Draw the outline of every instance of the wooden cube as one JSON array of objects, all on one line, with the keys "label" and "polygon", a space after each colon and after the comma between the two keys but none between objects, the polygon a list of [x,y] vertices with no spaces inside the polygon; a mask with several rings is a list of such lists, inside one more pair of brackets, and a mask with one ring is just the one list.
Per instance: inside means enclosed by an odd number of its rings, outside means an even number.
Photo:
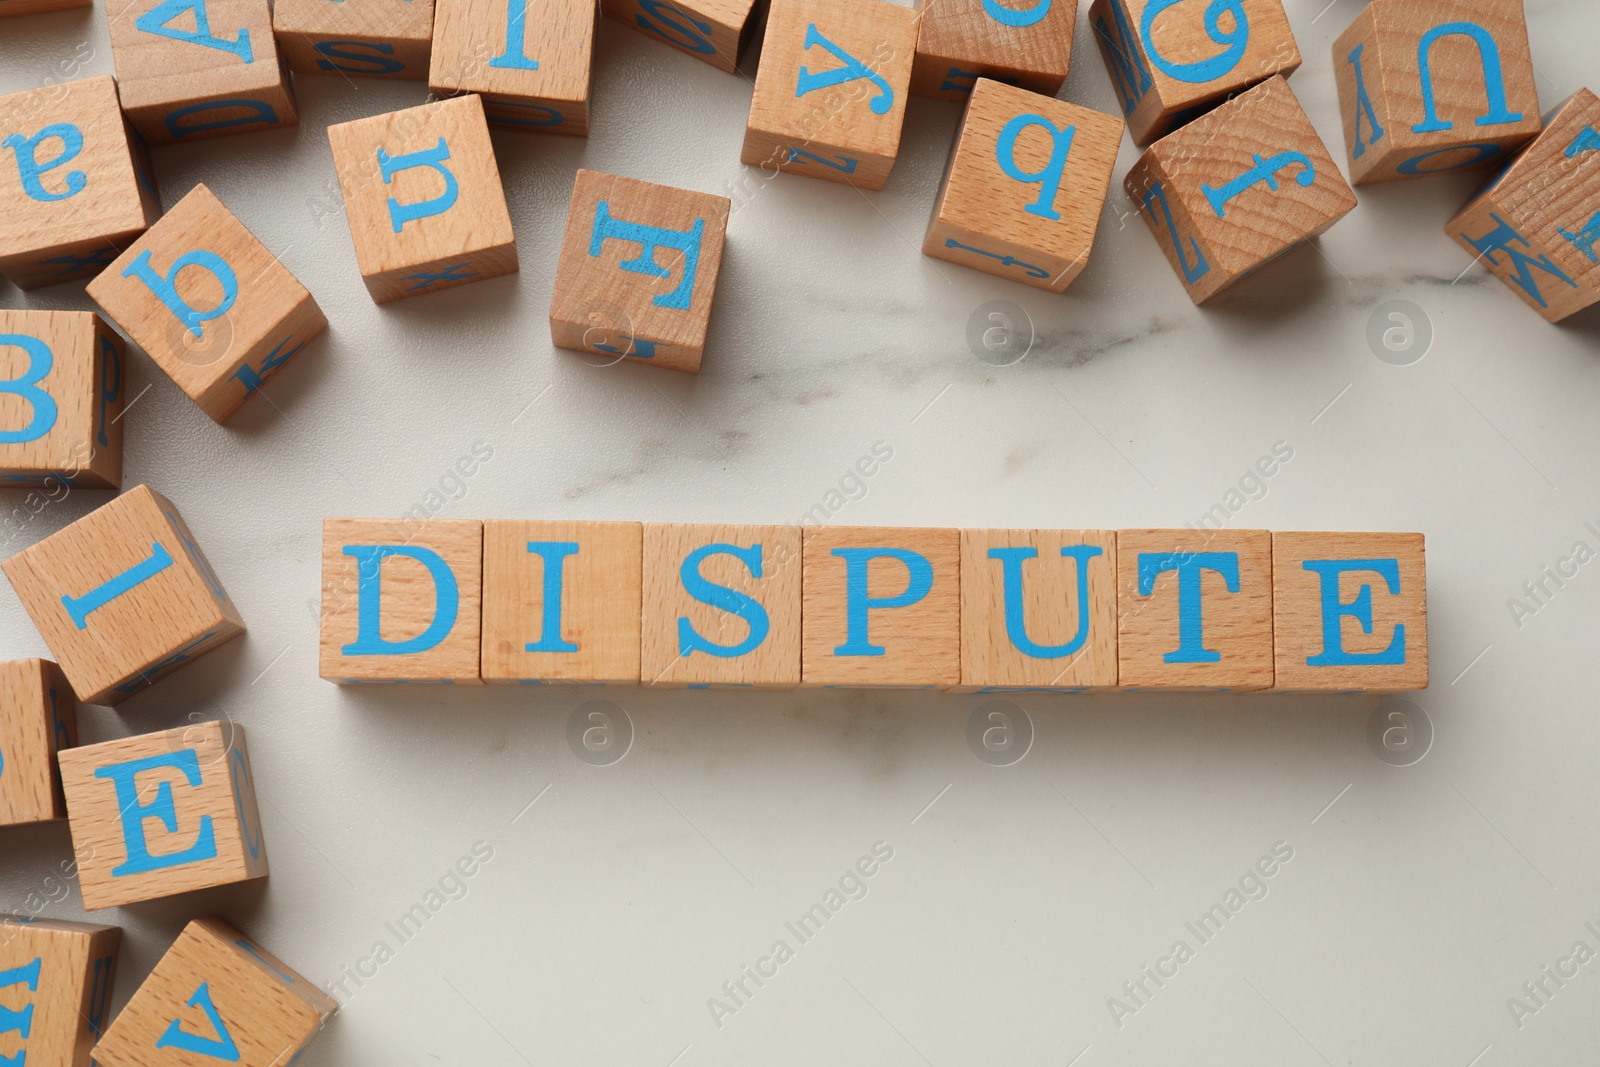
[{"label": "wooden cube", "polygon": [[328,74],[351,77],[380,77],[410,80],[426,80],[431,52],[435,12],[433,0],[274,0],[273,24],[278,43],[289,69],[298,74]]},{"label": "wooden cube", "polygon": [[1275,689],[1291,691],[1396,692],[1426,689],[1428,682],[1427,608],[1424,539],[1423,534],[1290,532],[1272,534],[1273,624],[1275,651]]},{"label": "wooden cube", "polygon": [[243,726],[211,721],[197,725],[63,750],[59,762],[85,909],[96,910],[265,877],[269,870]]},{"label": "wooden cube", "polygon": [[106,11],[122,107],[129,120],[150,145],[171,144],[293,125],[299,122],[295,100],[273,33],[270,0],[107,0]]},{"label": "wooden cube", "polygon": [[1244,90],[1277,75],[1287,77],[1299,67],[1302,59],[1281,0],[1221,0],[1217,2],[1180,4],[1177,0],[1093,0],[1089,20],[1136,146],[1148,145]]},{"label": "wooden cube", "polygon": [[1026,0],[1021,5],[990,0],[923,0],[910,88],[914,95],[963,101],[981,78],[988,78],[1054,98],[1068,75],[1079,0]]},{"label": "wooden cube", "polygon": [[1126,176],[1125,187],[1192,299],[1198,305],[1288,251],[1320,235],[1356,206],[1356,198],[1284,79],[1275,76],[1151,146]]},{"label": "wooden cube", "polygon": [[1121,530],[1117,535],[1119,685],[1125,689],[1213,690],[1250,691],[1273,687],[1273,566],[1271,534],[1266,531],[1187,529],[1183,530]]},{"label": "wooden cube", "polygon": [[745,163],[875,190],[883,188],[898,153],[917,35],[917,12],[891,3],[854,0],[772,0],[741,158]]},{"label": "wooden cube", "polygon": [[672,687],[734,686],[789,689],[801,683],[801,529],[793,526],[762,526],[647,524],[644,528],[643,630],[641,678],[645,685]]},{"label": "wooden cube", "polygon": [[66,809],[55,754],[77,744],[76,700],[58,665],[44,659],[0,662],[0,827],[65,819]]},{"label": "wooden cube", "polygon": [[327,519],[324,523],[321,617],[320,677],[342,684],[377,682],[479,684],[483,523],[475,520],[393,520]]},{"label": "wooden cube", "polygon": [[0,310],[0,379],[10,383],[0,394],[0,484],[15,487],[54,484],[113,489],[120,487],[122,472],[123,421],[127,361],[123,341],[101,318],[92,312]]},{"label": "wooden cube", "polygon": [[[124,121],[114,78],[106,75],[0,96],[0,202],[7,206],[0,214],[0,271],[22,289],[94,275],[160,216],[161,208],[145,148]],[[1,12],[19,0],[0,0]]]},{"label": "wooden cube", "polygon": [[701,363],[731,205],[729,198],[578,169],[563,238],[550,316],[552,342],[558,347],[596,352],[695,373]]},{"label": "wooden cube", "polygon": [[3,562],[4,572],[81,701],[111,706],[245,632],[244,622],[174,504],[142,484]]},{"label": "wooden cube", "polygon": [[593,0],[437,0],[433,51],[428,80],[431,90],[440,97],[469,92],[480,94],[489,126],[506,130],[587,136],[589,129],[589,100],[598,7]]},{"label": "wooden cube", "polygon": [[192,920],[126,1005],[94,1052],[99,1067],[200,1067],[215,1060],[243,1067],[286,1067],[311,1041],[338,1004],[313,984],[224,921],[213,917]]},{"label": "wooden cube", "polygon": [[1016,691],[1078,691],[1116,688],[1118,679],[1117,646],[1117,542],[1113,531],[1021,530],[966,529],[961,531],[961,691],[973,693]]},{"label": "wooden cube", "polygon": [[519,267],[514,235],[480,96],[470,95],[328,127],[328,133],[360,270],[373,300],[383,303],[516,272]]},{"label": "wooden cube", "polygon": [[1373,0],[1335,42],[1333,54],[1352,181],[1357,185],[1419,177],[1498,164],[1508,152],[1526,143],[1541,130],[1541,117],[1522,0]]},{"label": "wooden cube", "polygon": [[972,92],[923,244],[923,254],[1055,292],[1063,292],[1086,266],[1109,189],[1123,127],[1121,119],[984,78]]},{"label": "wooden cube", "polygon": [[92,1067],[91,1053],[108,1020],[121,935],[119,927],[0,915],[0,1048],[11,1047],[10,1057],[0,1061],[16,1067]]},{"label": "wooden cube", "polygon": [[86,287],[89,295],[211,419],[223,423],[294,355],[328,327],[326,318],[306,288],[203,183],[198,185]]},{"label": "wooden cube", "polygon": [[733,73],[757,23],[755,0],[599,0],[603,14],[725,72]]},{"label": "wooden cube", "polygon": [[953,688],[961,683],[960,530],[806,526],[803,545],[803,684],[808,686]]},{"label": "wooden cube", "polygon": [[91,6],[93,0],[0,0],[0,18],[37,13],[58,11]]},{"label": "wooden cube", "polygon": [[488,520],[484,523],[481,676],[485,682],[560,682],[637,685],[640,677],[640,631],[642,526],[633,522]]},{"label": "wooden cube", "polygon": [[1548,115],[1544,131],[1513,160],[1508,168],[1451,220],[1445,231],[1548,321],[1557,322],[1600,301],[1600,98],[1584,88]]}]

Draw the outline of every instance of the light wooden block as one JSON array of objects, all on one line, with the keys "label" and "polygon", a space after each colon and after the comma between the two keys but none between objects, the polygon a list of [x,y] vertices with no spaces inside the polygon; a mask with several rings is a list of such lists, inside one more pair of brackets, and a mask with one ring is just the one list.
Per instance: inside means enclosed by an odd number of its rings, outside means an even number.
[{"label": "light wooden block", "polygon": [[320,662],[320,676],[342,684],[381,682],[479,684],[484,523],[474,520],[394,520],[328,519],[324,521]]},{"label": "light wooden block", "polygon": [[86,287],[89,295],[209,417],[222,424],[308,342],[326,330],[327,319],[304,286],[204,184],[199,184]]},{"label": "light wooden block", "polygon": [[93,0],[0,0],[0,18],[38,13],[58,11],[91,6]]},{"label": "light wooden block", "polygon": [[173,503],[142,484],[3,562],[4,572],[81,701],[111,706],[245,632],[245,624]]},{"label": "light wooden block", "polygon": [[108,1020],[121,936],[119,927],[0,915],[0,1040],[0,1061],[19,1067],[91,1067],[93,1046],[100,1037]]},{"label": "light wooden block", "polygon": [[1356,186],[1497,165],[1541,130],[1541,116],[1522,0],[1373,0],[1336,41],[1333,56],[1352,180]]},{"label": "light wooden block", "polygon": [[1275,76],[1152,145],[1125,177],[1125,187],[1194,302],[1200,304],[1292,249],[1320,235],[1356,206],[1356,198],[1286,82]]},{"label": "light wooden block", "polygon": [[15,487],[53,484],[112,489],[120,487],[122,472],[123,421],[121,417],[127,391],[127,360],[123,341],[98,315],[88,312],[0,310],[0,379],[15,383],[0,395],[0,485]]},{"label": "light wooden block", "polygon": [[377,77],[410,80],[426,80],[432,46],[435,4],[432,0],[274,0],[273,24],[277,40],[289,69],[298,74],[326,74],[349,77]]},{"label": "light wooden block", "polygon": [[437,96],[480,93],[489,126],[505,130],[587,136],[589,129],[589,103],[598,7],[595,0],[438,0],[428,85]]},{"label": "light wooden block", "polygon": [[806,526],[803,547],[803,684],[808,686],[953,688],[961,683],[960,531],[953,529]]},{"label": "light wooden block", "polygon": [[1117,532],[1119,686],[1125,689],[1210,690],[1253,691],[1273,687],[1273,567],[1271,534],[1266,531],[1124,530]]},{"label": "light wooden block", "polygon": [[1428,686],[1428,636],[1424,537],[1418,533],[1273,533],[1273,622],[1276,690],[1379,693],[1421,690]]},{"label": "light wooden block", "polygon": [[923,254],[1055,292],[1063,292],[1086,266],[1106,199],[1123,129],[1119,118],[983,78],[971,93],[923,244]]},{"label": "light wooden block", "polygon": [[202,1067],[217,1060],[243,1067],[287,1067],[312,1040],[338,1004],[312,983],[230,925],[214,917],[192,920],[126,1005],[94,1052],[99,1067]]},{"label": "light wooden block", "polygon": [[978,78],[988,78],[1054,98],[1069,73],[1079,0],[1007,0],[922,0],[910,91],[920,96],[963,101],[973,90]]},{"label": "light wooden block", "polygon": [[1015,691],[1076,691],[1116,688],[1118,680],[1117,643],[1117,541],[1113,531],[963,529],[961,533],[961,691],[971,693]]},{"label": "light wooden block", "polygon": [[0,662],[0,827],[65,819],[65,803],[56,761],[56,753],[77,744],[76,700],[59,666],[42,658]]},{"label": "light wooden block", "polygon": [[1451,220],[1445,231],[1548,321],[1557,322],[1600,301],[1600,98],[1584,88],[1548,115],[1544,130],[1511,163],[1508,168]]},{"label": "light wooden block", "polygon": [[[123,117],[114,78],[106,75],[0,96],[0,204],[0,272],[22,289],[90,276],[98,272],[161,215],[161,206],[145,149]],[[0,0],[1,13],[19,0]]]},{"label": "light wooden block", "polygon": [[172,144],[298,124],[295,99],[273,33],[270,0],[106,0],[106,13],[122,108],[133,125],[150,145]]},{"label": "light wooden block", "polygon": [[791,688],[801,683],[801,529],[793,526],[647,524],[644,528],[643,628],[641,679],[651,686]]},{"label": "light wooden block", "polygon": [[755,0],[599,0],[603,14],[654,39],[665,43],[724,72],[736,73],[739,56],[744,52],[758,21]]},{"label": "light wooden block", "polygon": [[558,347],[590,351],[695,373],[701,364],[731,206],[729,198],[580,169],[577,173],[562,244],[550,316],[552,343]]},{"label": "light wooden block", "polygon": [[1228,0],[1211,3],[1177,3],[1173,0],[1093,0],[1088,18],[1136,145],[1147,146],[1238,93],[1275,76],[1289,76],[1299,67],[1302,59],[1281,0]]},{"label": "light wooden block", "polygon": [[212,721],[197,725],[63,750],[59,762],[85,909],[97,910],[265,877],[269,869],[243,726]]},{"label": "light wooden block", "polygon": [[488,520],[483,529],[483,606],[481,676],[486,683],[555,682],[637,685],[640,677],[640,615],[642,571],[642,524],[632,522]]},{"label": "light wooden block", "polygon": [[518,260],[515,239],[480,96],[470,95],[328,127],[328,133],[356,254],[365,285],[379,304],[517,272]]},{"label": "light wooden block", "polygon": [[773,0],[770,8],[741,159],[766,171],[780,170],[874,190],[883,188],[898,154],[917,36],[917,12],[891,3],[856,0]]}]

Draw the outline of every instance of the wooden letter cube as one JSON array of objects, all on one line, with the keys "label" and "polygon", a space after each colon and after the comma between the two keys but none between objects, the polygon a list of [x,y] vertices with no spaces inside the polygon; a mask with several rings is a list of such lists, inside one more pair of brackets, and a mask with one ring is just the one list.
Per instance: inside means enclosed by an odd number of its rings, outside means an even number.
[{"label": "wooden letter cube", "polygon": [[558,347],[604,353],[682,371],[697,372],[701,363],[731,205],[728,198],[580,169],[577,173],[564,235],[550,314],[552,342]]},{"label": "wooden letter cube", "polygon": [[4,562],[3,570],[81,701],[111,706],[246,631],[244,622],[175,506],[142,484]]},{"label": "wooden letter cube", "polygon": [[381,303],[516,272],[519,267],[514,235],[480,96],[470,95],[328,127],[328,133],[360,270],[374,301]]},{"label": "wooden letter cube", "polygon": [[1508,169],[1451,220],[1446,232],[1550,322],[1560,321],[1600,300],[1600,98],[1585,88],[1549,115],[1544,131],[1513,160]]},{"label": "wooden letter cube", "polygon": [[1056,292],[1064,291],[1086,266],[1109,187],[1123,128],[1121,119],[983,78],[972,92],[923,245],[924,254]]},{"label": "wooden letter cube", "polygon": [[1018,530],[961,530],[961,692],[982,692],[1111,689],[1117,686],[1117,541],[1112,531]]},{"label": "wooden letter cube", "polygon": [[0,0],[0,18],[37,13],[58,11],[91,6],[93,0]]},{"label": "wooden letter cube", "polygon": [[977,78],[989,78],[1051,97],[1057,95],[1069,71],[1079,0],[1026,0],[1020,5],[992,0],[923,0],[910,91],[919,96],[961,100],[973,91]]},{"label": "wooden letter cube", "polygon": [[77,744],[76,699],[57,665],[47,660],[32,659],[0,663],[0,826],[27,824],[66,818],[66,807],[56,760],[57,753]]},{"label": "wooden letter cube", "polygon": [[1394,692],[1426,689],[1428,682],[1427,612],[1424,537],[1419,533],[1273,533],[1273,604],[1276,689],[1293,691]]},{"label": "wooden letter cube", "polygon": [[1326,231],[1356,206],[1355,196],[1313,128],[1286,81],[1275,76],[1152,145],[1129,172],[1124,185],[1193,300],[1198,305],[1270,261]]},{"label": "wooden letter cube", "polygon": [[1093,0],[1089,20],[1136,145],[1145,146],[1251,86],[1278,75],[1288,77],[1302,61],[1281,0],[1212,0],[1183,3],[1179,0]]},{"label": "wooden letter cube", "polygon": [[108,1020],[121,934],[117,927],[0,915],[0,1051],[0,1062],[19,1067],[92,1067],[91,1053]]},{"label": "wooden letter cube", "polygon": [[435,682],[449,684],[479,684],[483,523],[475,520],[389,520],[327,519],[324,523],[320,666],[320,677],[343,684],[371,682]]},{"label": "wooden letter cube", "polygon": [[1522,0],[1373,0],[1336,41],[1333,55],[1352,178],[1356,185],[1412,178],[1491,165],[1539,133],[1541,118]]},{"label": "wooden letter cube", "polygon": [[[122,115],[115,80],[109,75],[0,96],[0,203],[7,205],[0,217],[0,271],[22,289],[95,275],[161,215],[161,208],[144,146],[131,132]],[[0,0],[1,11],[17,0]]]},{"label": "wooden letter cube", "polygon": [[115,489],[121,485],[123,426],[121,415],[126,394],[126,360],[123,340],[97,315],[90,312],[0,310],[0,380],[7,384],[0,386],[0,486],[42,486],[55,481],[75,486]]},{"label": "wooden letter cube", "polygon": [[891,3],[856,0],[772,0],[741,158],[746,163],[876,190],[883,188],[898,153],[917,35],[917,12]]},{"label": "wooden letter cube", "polygon": [[640,631],[642,526],[637,522],[485,521],[484,526],[482,677],[485,682],[563,682],[637,685],[640,677]]},{"label": "wooden letter cube", "polygon": [[59,758],[84,907],[96,910],[264,877],[269,871],[244,731],[242,726],[213,722],[64,750]]},{"label": "wooden letter cube", "polygon": [[296,73],[426,80],[431,52],[435,12],[433,0],[276,0],[273,10],[273,24],[278,43],[289,68]]},{"label": "wooden letter cube", "polygon": [[755,28],[755,0],[599,0],[603,14],[729,74],[737,72],[737,63]]},{"label": "wooden letter cube", "polygon": [[115,1020],[94,1053],[100,1067],[200,1067],[218,1060],[244,1067],[286,1067],[313,1038],[337,1005],[331,997],[228,924],[214,917],[191,921]]},{"label": "wooden letter cube", "polygon": [[1117,533],[1119,685],[1125,689],[1160,689],[1253,691],[1273,687],[1273,567],[1271,534],[1265,531],[1177,530],[1124,530]]},{"label": "wooden letter cube", "polygon": [[800,527],[649,524],[644,527],[644,553],[642,682],[647,685],[678,687],[735,686],[788,689],[801,683],[801,532]]},{"label": "wooden letter cube", "polygon": [[807,527],[803,531],[803,684],[810,686],[953,688],[961,683],[960,530],[925,528]]},{"label": "wooden letter cube", "polygon": [[451,96],[466,92],[481,94],[488,125],[501,129],[586,136],[589,129],[589,103],[597,9],[595,0],[437,0],[433,53],[429,71],[429,87],[438,96]]},{"label": "wooden letter cube", "polygon": [[205,185],[198,185],[86,287],[89,295],[209,417],[221,424],[296,353],[327,328],[327,320],[309,292]]}]

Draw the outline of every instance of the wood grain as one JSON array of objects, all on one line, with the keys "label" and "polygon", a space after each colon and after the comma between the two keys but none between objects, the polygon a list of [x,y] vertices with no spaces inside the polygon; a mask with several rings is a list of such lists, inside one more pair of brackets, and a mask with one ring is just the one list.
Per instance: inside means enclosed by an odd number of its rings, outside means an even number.
[{"label": "wood grain", "polygon": [[29,978],[0,987],[0,1008],[29,1014],[26,1038],[13,1027],[0,1044],[18,1065],[53,1065],[57,1067],[91,1067],[93,1046],[108,1022],[122,933],[119,927],[0,915],[0,973],[23,971]]},{"label": "wood grain", "polygon": [[1008,25],[989,15],[982,0],[926,0],[921,4],[915,57],[909,90],[914,95],[964,101],[978,77],[986,77],[1051,97],[1057,95],[1069,72],[1079,0],[1036,0],[996,4],[1001,8],[1026,14],[1025,25]]},{"label": "wood grain", "polygon": [[599,0],[602,13],[628,27],[727,73],[736,73],[739,58],[743,53],[759,20],[756,0]]},{"label": "wood grain", "polygon": [[[514,131],[586,136],[589,130],[589,107],[598,5],[595,0],[438,0],[428,85],[435,94],[449,97],[463,92],[480,93],[490,127]],[[509,32],[513,12],[523,20],[520,37]]]},{"label": "wood grain", "polygon": [[59,666],[48,660],[30,659],[0,662],[0,827],[65,819],[66,809],[56,758],[58,752],[77,744],[76,700]]},{"label": "wood grain", "polygon": [[99,315],[89,312],[0,310],[0,334],[23,340],[0,345],[0,378],[14,382],[37,370],[31,343],[42,345],[49,354],[49,370],[34,385],[49,397],[53,412],[21,392],[0,392],[0,428],[13,433],[29,430],[40,418],[41,435],[30,441],[0,443],[0,482],[7,486],[119,488],[122,476],[123,426],[121,415],[127,395],[129,367],[124,342]]},{"label": "wood grain", "polygon": [[273,24],[278,43],[289,68],[298,74],[426,80],[432,48],[435,11],[433,0],[277,0],[273,4]]}]

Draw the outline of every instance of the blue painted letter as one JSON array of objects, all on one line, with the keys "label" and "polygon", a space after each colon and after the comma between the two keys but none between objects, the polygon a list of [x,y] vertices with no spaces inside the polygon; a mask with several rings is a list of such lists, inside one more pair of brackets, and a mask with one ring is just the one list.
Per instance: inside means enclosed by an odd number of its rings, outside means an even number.
[{"label": "blue painted letter", "polygon": [[30,406],[31,414],[29,422],[19,430],[0,428],[0,444],[17,444],[31,442],[44,436],[55,426],[59,410],[54,399],[38,385],[53,369],[53,355],[50,349],[41,339],[27,335],[0,333],[0,348],[15,347],[22,349],[29,361],[27,370],[18,378],[0,381],[0,394],[13,394]]},{"label": "blue painted letter", "polygon": [[[1069,125],[1059,129],[1043,116],[1035,114],[1022,114],[1011,118],[1001,130],[996,147],[997,162],[1004,173],[1017,182],[1041,185],[1038,200],[1026,207],[1024,211],[1052,220],[1059,220],[1060,216],[1054,206],[1075,134],[1075,126]],[[1033,125],[1046,130],[1053,143],[1049,161],[1038,171],[1033,173],[1023,172],[1015,161],[1016,143],[1021,133]]]},{"label": "blue painted letter", "polygon": [[383,183],[390,184],[394,174],[417,167],[427,166],[438,172],[445,181],[445,191],[433,199],[403,205],[391,197],[387,202],[393,232],[400,233],[405,223],[440,214],[453,206],[458,198],[459,188],[457,180],[451,171],[442,164],[451,157],[446,139],[441,136],[434,148],[391,157],[382,147],[376,151]]},{"label": "blue painted letter", "polygon": [[[358,613],[357,640],[342,647],[343,655],[400,655],[424,652],[440,644],[452,631],[459,609],[459,587],[453,571],[438,553],[429,548],[412,545],[348,546],[343,547],[343,554],[356,558],[358,574]],[[389,641],[381,636],[381,561],[391,557],[404,557],[418,561],[426,568],[434,584],[435,604],[433,619],[420,635],[400,641]]]},{"label": "blue painted letter", "polygon": [[1401,592],[1399,566],[1397,559],[1354,559],[1350,560],[1305,560],[1302,569],[1319,574],[1320,584],[1323,643],[1322,653],[1308,657],[1306,663],[1310,666],[1398,665],[1406,662],[1404,624],[1396,625],[1393,637],[1386,651],[1370,653],[1351,653],[1343,650],[1341,630],[1342,617],[1348,616],[1356,619],[1366,634],[1373,634],[1372,591],[1370,585],[1363,583],[1357,596],[1350,602],[1340,601],[1340,575],[1347,572],[1371,572],[1383,578],[1391,596]]},{"label": "blue painted letter", "polygon": [[1463,35],[1477,43],[1484,75],[1488,111],[1476,119],[1476,126],[1485,126],[1520,122],[1524,115],[1508,111],[1500,52],[1496,41],[1483,27],[1471,22],[1463,21],[1435,26],[1422,36],[1418,48],[1418,64],[1425,120],[1412,128],[1415,133],[1446,131],[1453,128],[1453,121],[1440,119],[1437,112],[1431,62],[1431,47],[1443,36]]},{"label": "blue painted letter", "polygon": [[673,291],[654,295],[652,303],[657,306],[687,311],[690,306],[704,229],[704,219],[697,219],[688,231],[677,231],[615,219],[610,215],[608,202],[602,200],[597,204],[589,251],[590,257],[600,257],[605,239],[616,239],[640,244],[640,252],[636,257],[618,263],[621,270],[653,277],[670,278],[670,270],[656,262],[655,255],[658,247],[672,248],[682,253],[684,258],[681,281]]},{"label": "blue painted letter", "polygon": [[156,855],[150,853],[144,827],[146,820],[159,820],[170,835],[178,833],[178,819],[170,780],[161,780],[150,803],[141,802],[148,793],[136,780],[141,773],[161,768],[171,768],[180,772],[190,787],[198,788],[203,780],[196,750],[188,749],[97,768],[93,777],[112,781],[123,831],[126,860],[111,870],[112,877],[140,874],[212,859],[218,855],[211,816],[202,816],[195,842],[188,848],[178,852]]},{"label": "blue painted letter", "polygon": [[750,595],[707,581],[700,573],[700,566],[707,557],[720,554],[731,555],[743,563],[755,580],[763,577],[762,544],[757,544],[744,548],[722,542],[700,546],[688,554],[680,568],[680,578],[686,593],[695,600],[726,612],[744,621],[749,629],[743,641],[729,645],[714,643],[696,632],[690,620],[684,616],[678,619],[680,655],[687,656],[697,651],[723,658],[733,658],[749,654],[763,643],[770,631],[770,621],[766,609]]},{"label": "blue painted letter", "polygon": [[79,597],[61,596],[62,604],[79,631],[87,628],[88,617],[91,613],[143,583],[172,565],[173,560],[163,544],[156,542],[151,544],[151,554],[148,558]]},{"label": "blue painted letter", "polygon": [[[7,136],[0,145],[14,150],[24,191],[33,199],[48,202],[70,198],[83,190],[88,180],[82,171],[70,171],[64,175],[64,190],[54,194],[45,188],[41,180],[43,175],[70,162],[82,152],[83,136],[78,126],[68,123],[56,123],[45,127],[28,139],[17,133]],[[42,164],[37,161],[37,152],[42,142],[50,138],[58,138],[62,143],[62,150],[54,159]]]},{"label": "blue painted letter", "polygon": [[803,65],[799,68],[795,96],[799,97],[818,89],[828,88],[858,79],[867,79],[879,90],[868,104],[872,112],[879,115],[888,114],[895,98],[893,89],[885,79],[822,35],[813,23],[808,25],[803,48],[822,47],[845,65],[829,71],[813,73]]},{"label": "blue painted letter", "polygon": [[525,651],[563,653],[578,652],[578,644],[564,640],[561,635],[561,625],[565,562],[568,557],[577,554],[581,548],[577,542],[527,542],[527,551],[541,557],[543,572],[542,615],[539,640],[525,645]]},{"label": "blue painted letter", "polygon": [[[833,650],[837,656],[883,656],[885,648],[870,642],[870,612],[874,609],[902,608],[919,602],[931,591],[934,574],[930,561],[922,554],[907,549],[881,547],[877,548],[834,548],[830,554],[844,559],[846,566],[847,601],[846,606],[847,628],[846,642]],[[901,562],[907,569],[907,586],[901,594],[887,597],[874,597],[869,594],[869,564],[875,558],[889,558]]]},{"label": "blue painted letter", "polygon": [[[1001,560],[1003,569],[1005,620],[1008,638],[1024,655],[1041,659],[1055,659],[1073,655],[1086,644],[1090,631],[1088,561],[1103,554],[1103,548],[1091,545],[1061,547],[1061,556],[1076,560],[1078,620],[1074,638],[1064,644],[1053,646],[1039,645],[1028,637],[1026,626],[1022,563],[1038,556],[1037,549],[1030,547],[999,547],[989,549],[987,558]],[[1048,615],[1054,616],[1054,605],[1050,605]]]},{"label": "blue painted letter", "polygon": [[[231,309],[239,294],[239,284],[234,271],[224,259],[210,251],[200,250],[188,252],[174,260],[168,274],[164,277],[151,266],[151,254],[147,248],[122,272],[122,277],[135,277],[146,285],[195,337],[202,337],[202,323],[219,317]],[[202,312],[191,307],[177,291],[176,282],[181,270],[192,265],[212,274],[222,289],[222,300],[214,309]]]},{"label": "blue painted letter", "polygon": [[1141,553],[1138,559],[1138,588],[1140,596],[1149,596],[1159,575],[1171,571],[1178,572],[1179,648],[1164,655],[1165,663],[1213,663],[1221,661],[1221,653],[1204,648],[1202,601],[1203,571],[1210,570],[1222,575],[1229,592],[1238,593],[1240,584],[1238,554],[1234,552],[1179,552],[1172,553]]}]

